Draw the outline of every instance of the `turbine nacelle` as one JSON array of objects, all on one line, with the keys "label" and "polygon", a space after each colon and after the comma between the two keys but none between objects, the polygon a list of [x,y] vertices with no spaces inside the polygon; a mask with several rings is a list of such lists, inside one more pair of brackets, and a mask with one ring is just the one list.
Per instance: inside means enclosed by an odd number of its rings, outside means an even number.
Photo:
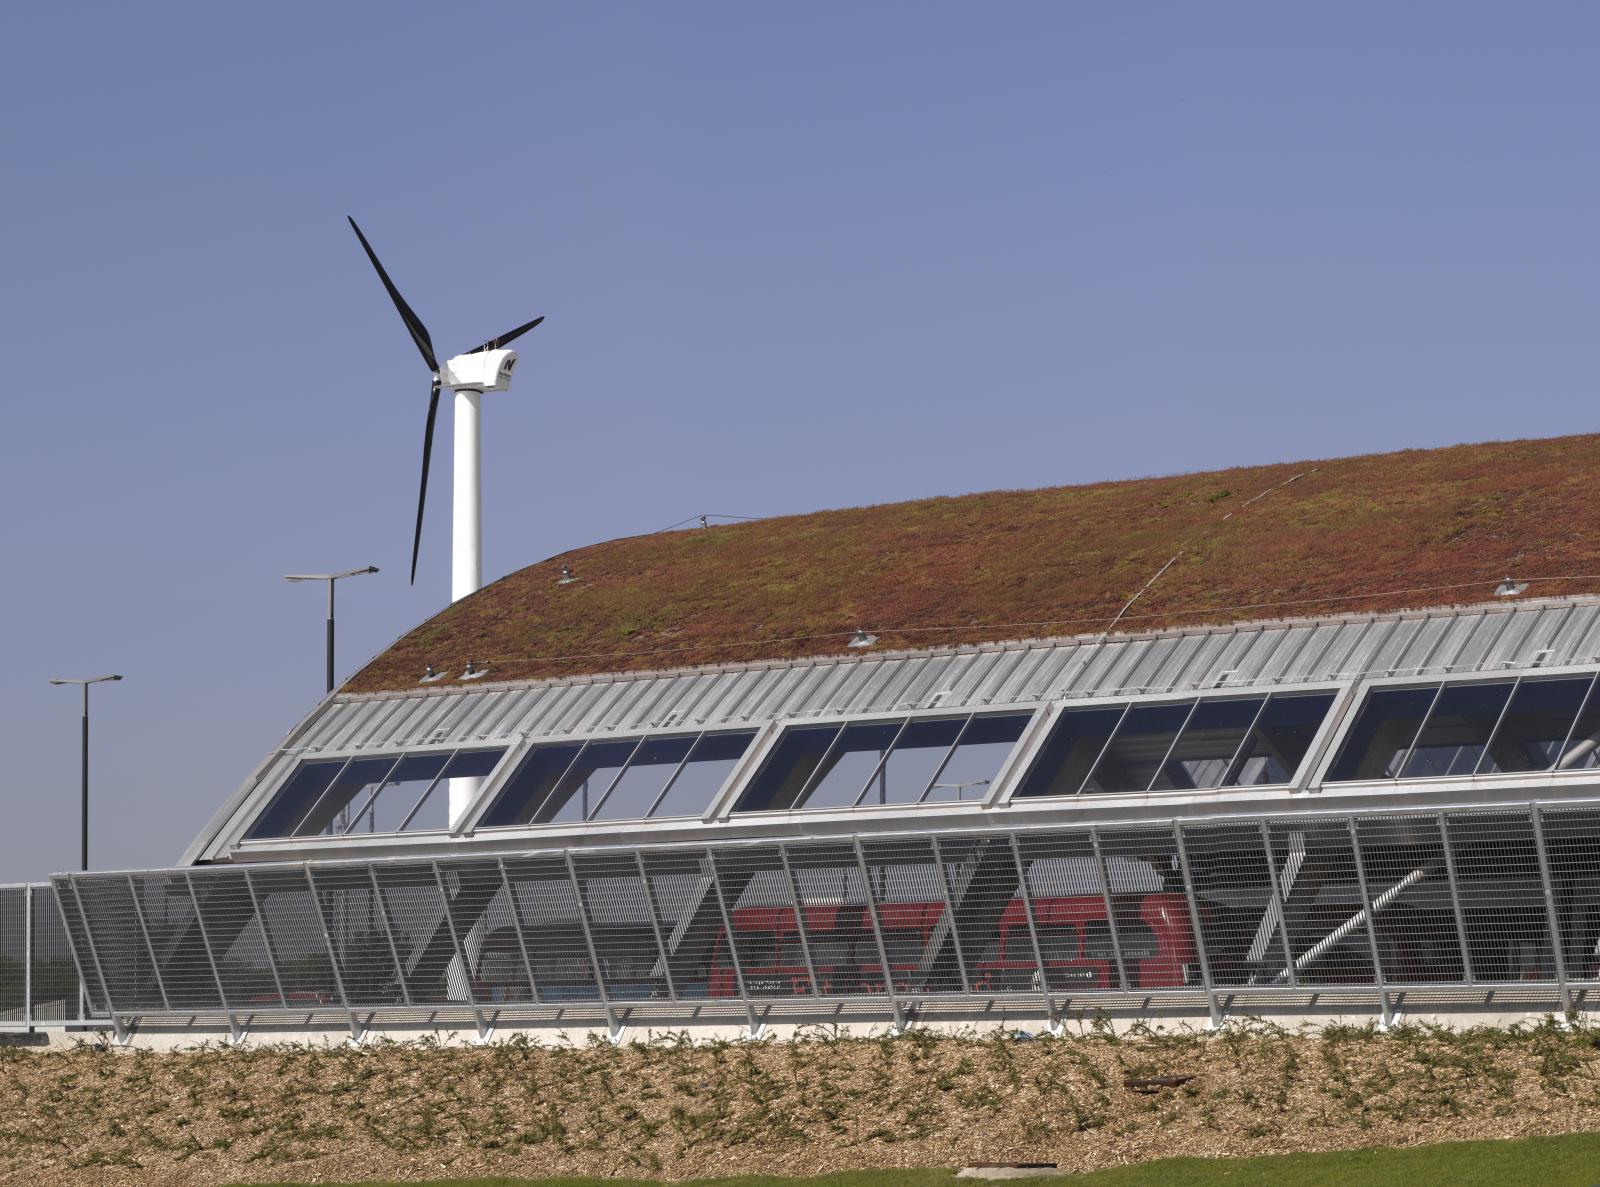
[{"label": "turbine nacelle", "polygon": [[504,391],[509,388],[512,372],[517,361],[517,352],[507,349],[495,349],[462,354],[446,360],[439,372],[439,383],[442,388],[457,390],[473,390],[481,392]]}]

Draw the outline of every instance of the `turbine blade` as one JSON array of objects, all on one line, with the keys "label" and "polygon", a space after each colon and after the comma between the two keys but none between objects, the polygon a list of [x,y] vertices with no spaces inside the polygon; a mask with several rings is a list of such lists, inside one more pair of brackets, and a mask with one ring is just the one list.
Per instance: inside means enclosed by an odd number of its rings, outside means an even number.
[{"label": "turbine blade", "polygon": [[419,552],[434,431],[440,392],[440,383],[436,376],[432,385],[426,421],[418,505],[411,565],[411,584],[414,585]]},{"label": "turbine blade", "polygon": [[466,353],[477,353],[500,348],[541,324],[546,319],[541,316],[515,329],[488,340]]},{"label": "turbine blade", "polygon": [[439,368],[429,333],[420,319],[402,297],[353,217],[347,216],[348,220],[424,359],[431,371],[437,372]]}]

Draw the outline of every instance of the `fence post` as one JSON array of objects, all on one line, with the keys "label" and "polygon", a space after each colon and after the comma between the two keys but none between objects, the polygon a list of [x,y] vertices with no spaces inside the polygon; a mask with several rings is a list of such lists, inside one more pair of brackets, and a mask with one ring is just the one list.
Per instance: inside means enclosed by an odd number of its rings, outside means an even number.
[{"label": "fence post", "polygon": [[874,941],[879,954],[884,982],[884,989],[890,1004],[895,1032],[902,1031],[907,1024],[893,982],[894,971],[890,963],[882,932],[877,903],[860,838],[854,840],[854,851],[867,905],[867,917],[872,924]]},{"label": "fence post", "polygon": [[219,996],[219,1001],[229,1021],[231,1035],[236,1042],[243,1039],[244,1029],[230,1006],[205,924],[201,907],[191,874],[186,869],[184,878],[195,913],[195,923],[201,937]]},{"label": "fence post", "polygon": [[1275,912],[1291,988],[1297,987],[1297,979],[1285,905],[1283,901],[1274,843],[1266,819],[1260,822],[1260,833],[1268,869],[1272,908]]},{"label": "fence post", "polygon": [[[310,863],[301,863],[311,903],[314,907],[330,961],[330,968],[336,988],[347,1016],[352,1042],[359,1044],[364,1036],[345,987],[338,956],[333,944],[329,922],[323,908],[320,892],[314,880]],[[445,907],[448,916],[448,902]]]},{"label": "fence post", "polygon": [[938,835],[933,835],[930,839],[936,867],[944,893],[949,931],[963,991],[968,993],[975,992],[975,987],[969,975],[963,950],[963,941],[956,917],[956,902]]},{"label": "fence post", "polygon": [[584,885],[578,877],[571,851],[567,850],[562,853],[574,894],[579,920],[608,1028],[608,1036],[614,1041],[620,1038],[622,1028],[618,1020],[605,983],[605,975],[592,934]]},{"label": "fence post", "polygon": [[152,970],[165,1010],[171,1011],[171,1002],[166,989],[160,967],[160,959],[153,945],[140,898],[141,891],[132,874],[127,876],[131,900],[139,930],[152,962]]},{"label": "fence post", "polygon": [[510,882],[503,857],[497,857],[496,862],[500,875],[503,891],[507,896],[513,924],[513,931],[517,938],[518,948],[528,980],[531,1001],[538,1003],[542,1000],[532,968],[531,958],[527,948],[520,908],[514,888]]},{"label": "fence post", "polygon": [[[450,897],[443,878],[439,862],[435,860],[430,863],[444,913],[444,917],[456,956],[461,962],[462,978],[466,988],[467,1002],[472,1012],[478,1031],[480,1041],[487,1041],[493,1029],[484,1014],[478,1008],[473,984],[472,967],[456,926]],[[448,970],[446,976],[446,996],[449,992]]]},{"label": "fence post", "polygon": [[753,1003],[746,989],[742,971],[742,958],[738,950],[729,910],[720,883],[720,877],[712,850],[706,847],[703,851],[703,857],[722,921],[729,959],[734,971],[737,987],[747,1015],[748,1037],[753,1039],[759,1036],[761,1025],[757,1022]]},{"label": "fence post", "polygon": [[33,1030],[32,987],[32,974],[35,955],[34,949],[33,908],[33,885],[24,886],[24,973],[23,996],[23,1024],[27,1030]]},{"label": "fence post", "polygon": [[798,885],[793,874],[784,843],[780,841],[777,846],[781,863],[791,894],[791,901],[794,907],[796,932],[799,939],[811,986],[811,996],[816,997],[822,996],[823,992],[817,977],[815,965],[809,945],[808,928],[805,917],[805,907],[798,890]]}]

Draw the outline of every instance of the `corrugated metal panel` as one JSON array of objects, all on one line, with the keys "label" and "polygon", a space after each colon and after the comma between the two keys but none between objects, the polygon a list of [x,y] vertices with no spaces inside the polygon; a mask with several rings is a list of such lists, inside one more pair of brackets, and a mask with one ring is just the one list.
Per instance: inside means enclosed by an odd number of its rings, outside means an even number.
[{"label": "corrugated metal panel", "polygon": [[1155,636],[1029,642],[936,653],[867,655],[710,671],[652,674],[508,687],[435,688],[416,694],[337,698],[305,732],[296,749],[334,753],[385,746],[488,741],[613,730],[635,732],[683,722],[712,727],[809,715],[894,712],[926,704],[939,693],[940,708],[1205,688],[1224,680],[1228,687],[1429,672],[1494,671],[1594,662],[1600,654],[1600,603],[1581,601],[1330,621],[1291,622]]}]

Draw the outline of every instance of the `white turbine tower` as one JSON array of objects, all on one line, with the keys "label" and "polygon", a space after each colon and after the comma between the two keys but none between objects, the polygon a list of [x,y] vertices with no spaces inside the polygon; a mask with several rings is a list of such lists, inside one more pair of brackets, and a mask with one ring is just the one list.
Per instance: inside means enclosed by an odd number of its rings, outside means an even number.
[{"label": "white turbine tower", "polygon": [[[451,595],[453,603],[474,593],[482,586],[481,455],[481,396],[486,392],[507,391],[518,355],[504,346],[544,321],[542,316],[438,364],[429,332],[398,291],[353,217],[348,220],[431,372],[432,380],[425,430],[420,487],[411,566],[411,580],[414,585],[421,536],[435,423],[441,389],[454,392],[454,442]],[[480,784],[477,778],[450,779],[449,814],[452,826],[471,802]]]}]

